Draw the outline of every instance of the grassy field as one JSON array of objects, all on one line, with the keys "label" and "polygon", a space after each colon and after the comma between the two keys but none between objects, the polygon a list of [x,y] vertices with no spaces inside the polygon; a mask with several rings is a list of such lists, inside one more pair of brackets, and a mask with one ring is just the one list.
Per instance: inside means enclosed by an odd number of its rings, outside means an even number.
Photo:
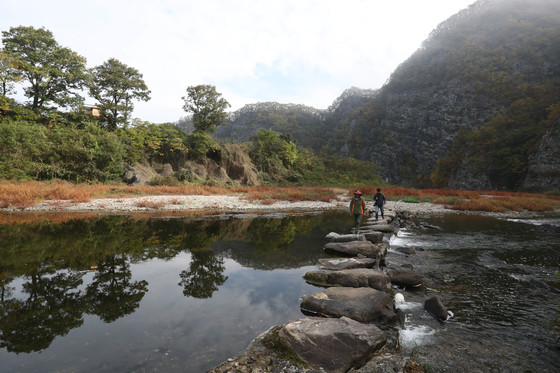
[{"label": "grassy field", "polygon": [[[329,201],[343,194],[350,196],[355,189],[344,189],[313,187],[242,187],[224,188],[200,185],[170,186],[130,186],[123,184],[75,184],[58,181],[54,182],[0,182],[0,208],[16,207],[21,209],[40,202],[61,200],[76,202],[85,202],[98,198],[119,198],[148,195],[241,195],[246,199],[260,201],[264,204],[270,204],[277,200],[298,201]],[[413,203],[427,202],[444,205],[449,208],[459,210],[494,212],[521,211],[552,211],[560,209],[560,195],[489,191],[468,191],[444,189],[415,189],[399,187],[383,187],[382,191],[389,200],[400,200]],[[366,199],[371,199],[377,187],[360,187]]]}]

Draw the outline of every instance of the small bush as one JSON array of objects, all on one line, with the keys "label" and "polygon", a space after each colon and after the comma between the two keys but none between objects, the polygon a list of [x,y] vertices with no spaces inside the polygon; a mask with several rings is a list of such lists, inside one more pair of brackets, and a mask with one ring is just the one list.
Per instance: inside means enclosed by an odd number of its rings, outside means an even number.
[{"label": "small bush", "polygon": [[159,209],[166,205],[165,204],[163,201],[152,201],[145,199],[147,200],[141,200],[136,203],[136,206],[144,208]]}]

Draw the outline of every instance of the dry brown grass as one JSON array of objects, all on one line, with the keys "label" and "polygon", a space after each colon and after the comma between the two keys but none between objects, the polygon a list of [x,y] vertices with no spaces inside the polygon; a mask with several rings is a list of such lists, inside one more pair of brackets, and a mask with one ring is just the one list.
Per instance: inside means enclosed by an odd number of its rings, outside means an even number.
[{"label": "dry brown grass", "polygon": [[166,203],[162,201],[153,201],[146,199],[142,199],[135,203],[136,206],[144,208],[157,209],[159,209],[163,207]]},{"label": "dry brown grass", "polygon": [[[382,187],[382,192],[389,198],[405,199],[428,200],[434,203],[441,204],[452,209],[467,211],[501,212],[512,211],[533,211],[538,212],[551,211],[560,209],[560,196],[517,192],[489,191],[472,191],[445,189],[416,189],[401,187]],[[376,193],[377,187],[366,187],[358,188],[363,192],[365,196],[370,197]],[[347,195],[351,196],[356,189],[347,190]]]},{"label": "dry brown grass", "polygon": [[500,196],[492,195],[483,195],[475,196],[469,199],[457,200],[456,202],[446,203],[445,199],[439,202],[437,200],[433,203],[441,203],[453,209],[465,211],[507,212],[508,211],[527,211],[542,212],[560,209],[560,202],[556,197],[544,195],[528,195],[523,193],[519,195],[504,195]]},{"label": "dry brown grass", "polygon": [[87,184],[74,184],[66,182],[57,181],[49,182],[0,182],[0,208],[5,208],[9,207],[22,208],[28,207],[40,202],[51,201],[57,201],[86,202],[98,198],[112,197],[112,198],[137,196],[142,195],[201,195],[228,194],[233,193],[228,189],[209,186],[193,185],[195,186],[130,186],[123,184],[112,185],[96,184],[91,185]]},{"label": "dry brown grass", "polygon": [[[330,201],[345,193],[350,197],[356,189],[346,190],[316,187],[274,187],[270,186],[254,187],[237,187],[227,188],[199,185],[173,186],[130,186],[123,184],[108,185],[100,184],[74,184],[60,181],[38,182],[0,182],[0,208],[14,207],[22,209],[40,202],[48,202],[62,205],[68,202],[85,202],[98,198],[116,198],[147,195],[243,195],[245,199],[260,201],[264,204],[271,204],[277,200],[293,201]],[[454,209],[461,210],[498,212],[505,211],[549,211],[560,209],[560,196],[539,194],[490,191],[464,191],[445,189],[416,189],[400,187],[382,187],[382,192],[389,198],[417,197],[421,199],[428,199],[434,203],[442,204]],[[360,189],[369,198],[376,193],[376,186],[365,186]],[[143,206],[157,209],[163,206]]]}]

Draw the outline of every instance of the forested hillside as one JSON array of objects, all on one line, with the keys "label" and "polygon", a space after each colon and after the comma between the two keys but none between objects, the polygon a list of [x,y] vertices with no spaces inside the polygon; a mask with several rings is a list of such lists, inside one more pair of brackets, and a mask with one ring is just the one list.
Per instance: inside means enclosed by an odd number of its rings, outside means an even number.
[{"label": "forested hillside", "polygon": [[237,142],[247,141],[260,130],[263,129],[291,135],[300,146],[313,149],[316,153],[329,143],[330,139],[335,136],[337,124],[349,117],[356,109],[362,106],[375,96],[376,90],[367,90],[353,87],[344,91],[327,110],[320,110],[305,105],[283,104],[273,102],[268,102],[246,105],[229,116],[227,125],[220,127],[215,135],[220,139]]}]

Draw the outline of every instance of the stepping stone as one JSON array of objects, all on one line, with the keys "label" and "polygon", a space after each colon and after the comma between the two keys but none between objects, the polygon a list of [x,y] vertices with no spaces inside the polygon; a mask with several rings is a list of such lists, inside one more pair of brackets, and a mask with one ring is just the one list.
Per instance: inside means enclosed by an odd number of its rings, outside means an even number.
[{"label": "stepping stone", "polygon": [[300,306],[302,312],[329,317],[340,317],[345,316],[357,321],[365,323],[377,323],[384,324],[393,323],[397,320],[397,316],[394,310],[393,299],[388,293],[381,291],[369,288],[331,287],[319,293],[304,298]]},{"label": "stepping stone", "polygon": [[329,270],[316,270],[307,272],[304,276],[305,280],[313,285],[327,287],[336,286],[351,287],[355,288],[364,287],[372,288],[383,291],[387,290],[391,282],[390,278],[386,273],[366,268],[358,268],[356,269],[347,269],[335,271]]},{"label": "stepping stone", "polygon": [[342,255],[355,257],[361,255],[366,257],[375,258],[380,258],[386,255],[387,249],[385,245],[378,244],[374,244],[368,241],[353,241],[349,242],[331,242],[324,245],[324,250],[330,252],[334,252]]},{"label": "stepping stone", "polygon": [[338,270],[360,268],[371,268],[375,267],[378,263],[379,259],[369,258],[336,258],[330,259],[328,258],[318,259],[319,264],[323,269],[332,270]]},{"label": "stepping stone", "polygon": [[418,288],[423,284],[423,280],[421,276],[415,272],[407,271],[392,270],[387,272],[388,275],[392,284],[398,286],[402,286],[406,288]]}]

